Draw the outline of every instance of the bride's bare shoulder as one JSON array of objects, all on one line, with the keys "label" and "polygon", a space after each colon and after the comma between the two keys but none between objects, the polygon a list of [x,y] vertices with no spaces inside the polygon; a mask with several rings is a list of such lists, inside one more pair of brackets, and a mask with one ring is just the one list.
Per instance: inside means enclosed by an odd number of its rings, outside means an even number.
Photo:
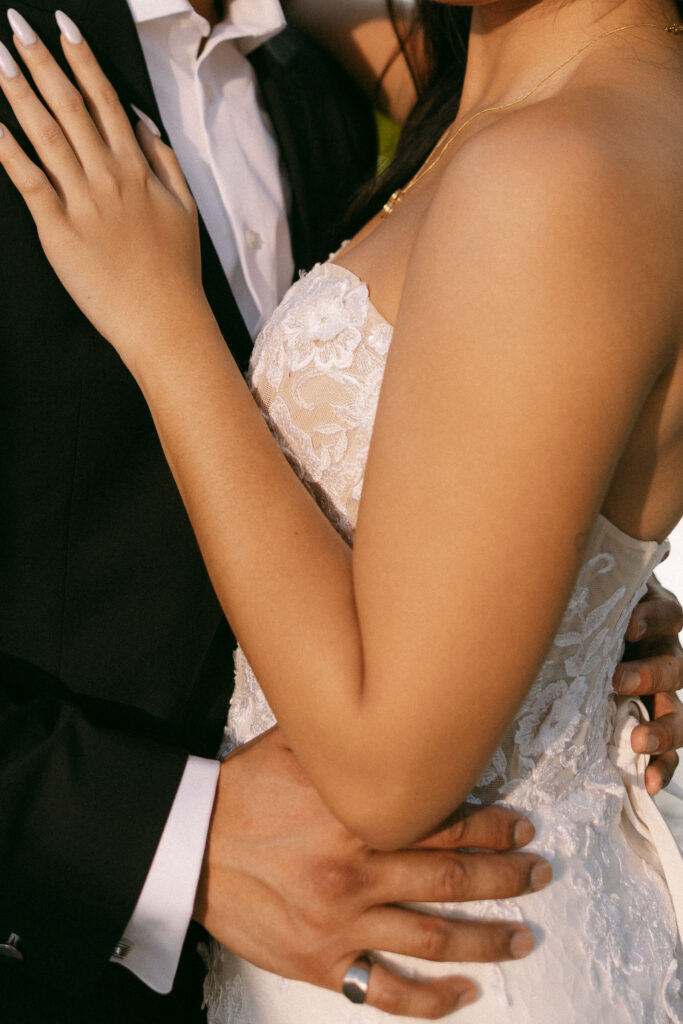
[{"label": "bride's bare shoulder", "polygon": [[683,211],[679,200],[683,190],[683,75],[660,79],[654,72],[651,80],[644,76],[644,88],[589,81],[544,101],[510,111],[466,140],[450,162],[434,195],[430,220],[446,229],[460,230],[469,220],[495,222],[510,245],[531,243],[542,234],[546,254],[561,246],[603,246],[606,261],[612,253],[624,268],[629,257],[642,263],[639,273],[650,273],[660,281],[680,281],[683,270]]}]

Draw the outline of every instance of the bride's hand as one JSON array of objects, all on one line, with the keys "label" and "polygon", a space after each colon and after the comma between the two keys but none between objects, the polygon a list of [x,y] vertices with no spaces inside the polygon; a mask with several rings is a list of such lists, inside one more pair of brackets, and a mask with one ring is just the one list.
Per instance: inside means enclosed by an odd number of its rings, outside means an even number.
[{"label": "bride's hand", "polygon": [[75,87],[25,20],[12,11],[10,15],[16,48],[49,108],[42,103],[8,50],[0,43],[0,85],[44,169],[31,160],[4,125],[0,143],[0,162],[26,202],[36,224],[43,249],[65,288],[92,323],[116,348],[131,370],[140,354],[140,347],[154,344],[154,325],[183,317],[185,310],[204,306],[196,209],[174,154],[142,120],[134,131],[115,91],[72,21],[59,13],[62,47],[80,89]]}]

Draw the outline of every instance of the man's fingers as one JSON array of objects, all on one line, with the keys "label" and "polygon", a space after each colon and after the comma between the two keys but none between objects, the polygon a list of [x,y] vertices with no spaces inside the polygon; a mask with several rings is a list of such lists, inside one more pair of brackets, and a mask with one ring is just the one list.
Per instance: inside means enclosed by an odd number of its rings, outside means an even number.
[{"label": "man's fingers", "polygon": [[484,807],[472,804],[464,804],[438,831],[415,845],[417,847],[443,849],[474,848],[498,851],[517,849],[527,844],[533,839],[535,831],[530,821],[518,813],[508,808],[496,806]]},{"label": "man's fingers", "polygon": [[389,952],[435,962],[500,962],[524,957],[533,950],[534,941],[531,930],[517,922],[490,922],[449,918],[398,907],[380,907],[368,912],[362,918],[363,941],[370,941],[370,946]]},{"label": "man's fingers", "polygon": [[620,693],[638,696],[660,693],[671,693],[683,687],[683,656],[679,653],[656,654],[643,660],[623,662],[617,667],[614,678],[614,688]]},{"label": "man's fingers", "polygon": [[[390,970],[379,961],[374,961],[370,970],[366,1003],[391,1015],[432,1019],[437,1019],[476,1000],[478,993],[472,982],[464,978],[452,977],[429,980],[403,977]],[[345,962],[339,966],[330,987],[341,992],[345,973],[353,962]]]},{"label": "man's fingers", "polygon": [[516,853],[460,853],[452,851],[433,851],[409,850],[396,853],[376,853],[372,862],[376,877],[371,889],[373,902],[382,904],[400,902],[460,902],[478,900],[511,898],[544,888],[552,878],[551,868],[545,860],[536,854]]},{"label": "man's fingers", "polygon": [[679,763],[679,755],[674,751],[669,751],[654,758],[647,767],[645,773],[645,784],[647,792],[651,795],[655,795],[670,784]]},{"label": "man's fingers", "polygon": [[667,752],[674,752],[678,747],[683,746],[683,717],[680,708],[673,712],[650,722],[639,725],[633,730],[631,737],[632,748],[636,753],[661,755]]},{"label": "man's fingers", "polygon": [[626,634],[626,639],[631,642],[676,635],[683,630],[683,610],[675,595],[666,590],[653,578],[649,586],[647,595],[634,609]]}]

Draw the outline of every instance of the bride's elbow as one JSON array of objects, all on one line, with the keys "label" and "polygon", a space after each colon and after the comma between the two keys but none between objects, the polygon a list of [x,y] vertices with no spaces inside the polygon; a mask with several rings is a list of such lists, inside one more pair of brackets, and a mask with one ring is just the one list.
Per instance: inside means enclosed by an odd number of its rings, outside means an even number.
[{"label": "bride's elbow", "polygon": [[379,850],[394,850],[408,846],[428,835],[447,814],[451,808],[443,812],[415,792],[414,782],[402,783],[394,779],[387,785],[369,773],[361,786],[350,787],[327,801],[333,813],[348,831],[360,839],[370,847]]}]

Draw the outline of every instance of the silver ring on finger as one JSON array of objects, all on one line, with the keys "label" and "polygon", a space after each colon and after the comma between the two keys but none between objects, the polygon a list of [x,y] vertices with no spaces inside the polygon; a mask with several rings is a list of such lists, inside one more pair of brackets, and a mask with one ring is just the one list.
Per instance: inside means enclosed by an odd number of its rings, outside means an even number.
[{"label": "silver ring on finger", "polygon": [[344,977],[342,987],[342,994],[353,1003],[362,1004],[366,1001],[369,983],[370,971],[373,965],[373,960],[368,952],[360,956],[351,964]]}]

